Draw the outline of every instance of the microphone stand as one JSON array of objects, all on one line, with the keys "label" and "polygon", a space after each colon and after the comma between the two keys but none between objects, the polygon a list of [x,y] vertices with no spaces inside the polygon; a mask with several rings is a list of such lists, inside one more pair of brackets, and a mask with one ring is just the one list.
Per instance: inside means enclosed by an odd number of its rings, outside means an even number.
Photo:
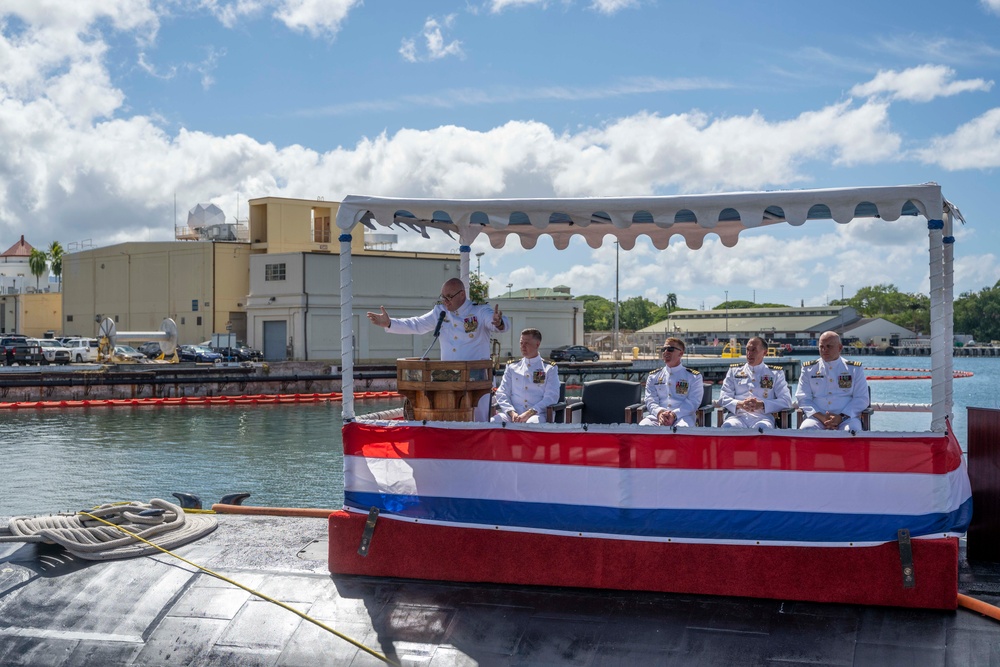
[{"label": "microphone stand", "polygon": [[423,354],[421,358],[427,358],[427,355],[438,339],[443,322],[447,314],[447,310],[443,310],[440,314],[433,334],[433,338],[430,344]]}]

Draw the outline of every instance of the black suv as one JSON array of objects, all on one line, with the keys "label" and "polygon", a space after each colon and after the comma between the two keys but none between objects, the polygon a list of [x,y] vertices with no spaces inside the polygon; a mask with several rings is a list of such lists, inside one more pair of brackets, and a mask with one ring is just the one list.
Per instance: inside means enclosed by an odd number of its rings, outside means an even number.
[{"label": "black suv", "polygon": [[0,338],[0,361],[9,366],[15,363],[23,365],[40,364],[44,362],[44,357],[41,347],[36,343],[29,342],[25,336],[17,335],[7,335]]}]

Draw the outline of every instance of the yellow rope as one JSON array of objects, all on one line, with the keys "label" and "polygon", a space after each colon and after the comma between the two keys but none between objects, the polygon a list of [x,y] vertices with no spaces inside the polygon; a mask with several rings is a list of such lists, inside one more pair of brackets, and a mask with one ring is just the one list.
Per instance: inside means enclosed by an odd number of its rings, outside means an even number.
[{"label": "yellow rope", "polygon": [[356,640],[334,629],[287,604],[273,598],[178,555],[135,534],[120,526],[84,511],[78,513],[113,527],[144,543],[154,547],[160,551],[177,559],[205,573],[231,584],[278,606],[323,629],[383,662],[387,664],[399,667],[399,664]]}]

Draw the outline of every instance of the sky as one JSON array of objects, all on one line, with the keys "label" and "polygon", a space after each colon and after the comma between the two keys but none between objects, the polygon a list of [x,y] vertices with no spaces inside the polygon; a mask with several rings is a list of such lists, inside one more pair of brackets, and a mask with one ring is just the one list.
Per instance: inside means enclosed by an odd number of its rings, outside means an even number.
[{"label": "sky", "polygon": [[[269,196],[339,200],[348,194],[452,198],[632,196],[938,182],[969,223],[956,230],[956,294],[993,285],[1000,277],[1000,234],[995,203],[1000,180],[1000,0],[818,3],[661,0],[84,0],[0,0],[0,246],[9,247],[21,237],[43,250],[55,239],[68,249],[135,241],[169,241],[196,203],[216,203],[231,221],[248,217],[247,199]],[[726,299],[816,306],[876,283],[892,283],[903,291],[928,293],[925,227],[911,220],[757,230],[727,250],[712,236],[698,252],[676,243],[661,252],[644,243],[618,255],[610,240],[595,251],[581,242],[560,253],[544,238],[530,254],[513,242],[495,250],[480,238],[473,247],[492,292],[569,284],[574,295],[642,296],[660,303],[673,292],[682,308],[712,308]],[[455,240],[401,234],[398,249],[458,251]]]}]

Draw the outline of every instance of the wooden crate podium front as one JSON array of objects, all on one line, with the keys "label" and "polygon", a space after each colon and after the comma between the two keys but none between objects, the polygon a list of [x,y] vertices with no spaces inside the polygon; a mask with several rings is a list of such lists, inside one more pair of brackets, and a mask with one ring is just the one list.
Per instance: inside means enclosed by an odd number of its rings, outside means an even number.
[{"label": "wooden crate podium front", "polygon": [[459,421],[472,422],[474,410],[480,398],[492,390],[492,360],[466,361],[433,361],[421,358],[397,358],[397,391],[407,399],[413,410],[413,418],[418,420],[439,421]]}]

